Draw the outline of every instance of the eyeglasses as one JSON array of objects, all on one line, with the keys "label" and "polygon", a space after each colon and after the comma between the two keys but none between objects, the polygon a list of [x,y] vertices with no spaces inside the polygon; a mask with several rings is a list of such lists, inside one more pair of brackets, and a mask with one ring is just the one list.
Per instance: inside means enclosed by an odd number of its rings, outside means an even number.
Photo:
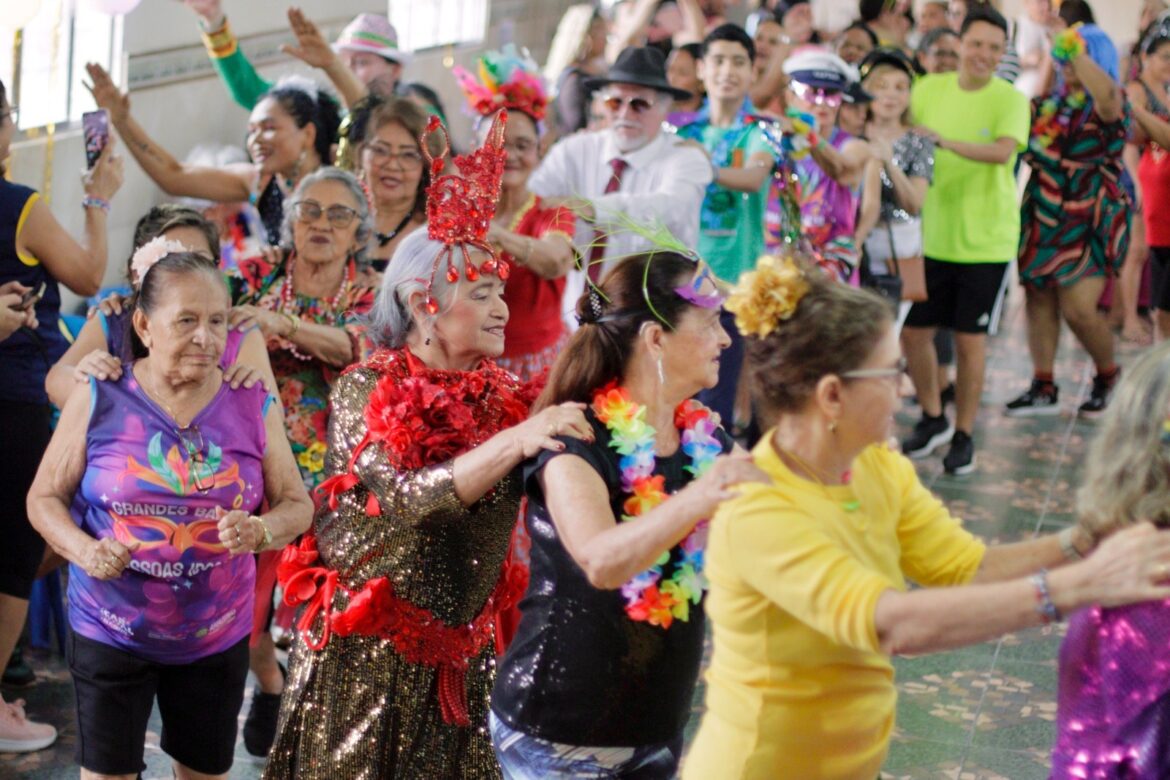
[{"label": "eyeglasses", "polygon": [[323,209],[319,203],[309,200],[296,202],[293,206],[293,212],[297,220],[304,223],[314,223],[324,214],[332,227],[341,229],[349,226],[359,214],[355,209],[340,204],[336,204]]},{"label": "eyeglasses", "polygon": [[364,151],[367,151],[374,160],[379,163],[386,161],[397,162],[403,169],[414,170],[422,167],[424,160],[422,155],[416,150],[405,150],[396,153],[389,147],[382,144],[372,143],[364,146]]},{"label": "eyeglasses", "polygon": [[615,114],[619,113],[623,106],[628,106],[631,112],[636,115],[643,114],[655,105],[655,102],[642,97],[624,98],[615,95],[611,95],[604,98],[603,105],[611,112]]},{"label": "eyeglasses", "polygon": [[801,99],[811,104],[831,108],[838,108],[842,104],[843,94],[840,90],[834,89],[817,88],[800,82],[792,81],[789,88]]},{"label": "eyeglasses", "polygon": [[893,367],[885,368],[859,369],[842,373],[839,376],[844,379],[867,379],[874,378],[883,379],[899,377],[906,372],[908,366],[906,358],[902,356]]},{"label": "eyeglasses", "polygon": [[19,110],[18,106],[9,106],[0,116],[9,117],[14,125],[18,124]]},{"label": "eyeglasses", "polygon": [[200,492],[208,492],[213,485],[211,470],[206,461],[206,457],[203,452],[204,442],[200,429],[195,424],[177,431],[180,442],[188,456],[188,466],[193,485]]}]

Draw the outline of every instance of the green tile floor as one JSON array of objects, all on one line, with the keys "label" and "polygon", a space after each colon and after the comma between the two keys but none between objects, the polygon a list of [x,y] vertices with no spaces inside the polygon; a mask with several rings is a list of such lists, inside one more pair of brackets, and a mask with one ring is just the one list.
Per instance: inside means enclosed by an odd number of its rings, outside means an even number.
[{"label": "green tile floor", "polygon": [[[1055,713],[1056,663],[1062,628],[1029,630],[974,647],[923,657],[895,659],[900,696],[896,731],[883,777],[891,779],[1033,780],[1046,777]],[[1070,523],[1082,457],[1094,426],[1072,415],[1087,390],[1090,367],[1067,333],[1061,347],[1058,375],[1065,415],[1031,420],[1010,420],[1001,414],[1003,403],[1027,386],[1030,368],[1024,344],[1022,297],[1017,289],[1010,297],[999,335],[992,339],[985,392],[977,435],[978,470],[966,478],[947,477],[941,470],[941,454],[919,463],[920,477],[980,536],[991,542],[1008,542],[1059,529]],[[72,722],[72,691],[62,660],[40,654],[31,658],[41,677],[36,686],[20,692],[4,690],[5,697],[26,697],[30,714],[54,723],[63,734],[56,747],[26,756],[0,755],[0,778],[76,778],[71,756],[76,735]],[[148,735],[146,778],[170,778],[169,759],[159,750],[157,716]],[[263,765],[246,754],[240,744],[232,778],[255,778]],[[913,422],[918,409],[908,406],[899,420],[904,431]],[[700,684],[691,731],[696,727],[703,697]],[[1119,358],[1124,365],[1136,352],[1122,350]]]}]

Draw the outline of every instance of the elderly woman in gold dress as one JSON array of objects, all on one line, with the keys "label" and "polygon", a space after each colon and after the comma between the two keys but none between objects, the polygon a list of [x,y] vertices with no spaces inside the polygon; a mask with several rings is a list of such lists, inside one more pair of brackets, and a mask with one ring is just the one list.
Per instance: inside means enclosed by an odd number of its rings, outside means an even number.
[{"label": "elderly woman in gold dress", "polygon": [[502,352],[508,311],[501,294],[509,268],[484,242],[498,192],[503,159],[502,121],[482,150],[455,162],[465,177],[441,176],[428,192],[428,228],[406,236],[386,272],[368,333],[380,347],[370,358],[348,370],[333,387],[326,479],[312,534],[284,553],[279,571],[287,602],[299,605],[297,641],[293,649],[276,740],[264,776],[268,778],[479,778],[500,776],[486,729],[488,699],[494,676],[494,624],[498,613],[519,599],[526,577],[506,559],[521,492],[518,465],[544,448],[563,448],[555,436],[591,437],[581,404],[555,405],[529,420],[531,392],[490,360]]}]

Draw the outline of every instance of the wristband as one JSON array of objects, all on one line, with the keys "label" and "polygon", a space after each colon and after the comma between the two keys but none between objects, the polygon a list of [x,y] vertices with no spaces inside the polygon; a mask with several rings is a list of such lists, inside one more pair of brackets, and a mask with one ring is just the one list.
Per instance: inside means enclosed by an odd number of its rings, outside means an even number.
[{"label": "wristband", "polygon": [[231,29],[225,17],[223,23],[218,30],[211,32],[203,32],[201,37],[210,57],[214,59],[224,59],[236,53],[238,46],[238,41]]},{"label": "wristband", "polygon": [[83,208],[97,208],[108,214],[110,212],[111,206],[110,202],[97,196],[87,195],[83,199],[81,204]]},{"label": "wristband", "polygon": [[1045,625],[1062,621],[1062,616],[1058,609],[1051,599],[1047,578],[1047,569],[1042,569],[1037,573],[1031,576],[1030,580],[1035,590],[1037,603],[1035,607]]}]

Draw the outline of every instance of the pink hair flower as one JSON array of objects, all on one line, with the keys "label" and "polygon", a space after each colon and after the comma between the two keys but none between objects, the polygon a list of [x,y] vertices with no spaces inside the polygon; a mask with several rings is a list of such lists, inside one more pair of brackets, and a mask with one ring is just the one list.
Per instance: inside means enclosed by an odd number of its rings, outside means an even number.
[{"label": "pink hair flower", "polygon": [[136,284],[141,285],[148,270],[168,254],[192,251],[188,247],[177,241],[160,236],[156,237],[144,244],[135,251],[131,260],[131,268],[136,278]]}]

